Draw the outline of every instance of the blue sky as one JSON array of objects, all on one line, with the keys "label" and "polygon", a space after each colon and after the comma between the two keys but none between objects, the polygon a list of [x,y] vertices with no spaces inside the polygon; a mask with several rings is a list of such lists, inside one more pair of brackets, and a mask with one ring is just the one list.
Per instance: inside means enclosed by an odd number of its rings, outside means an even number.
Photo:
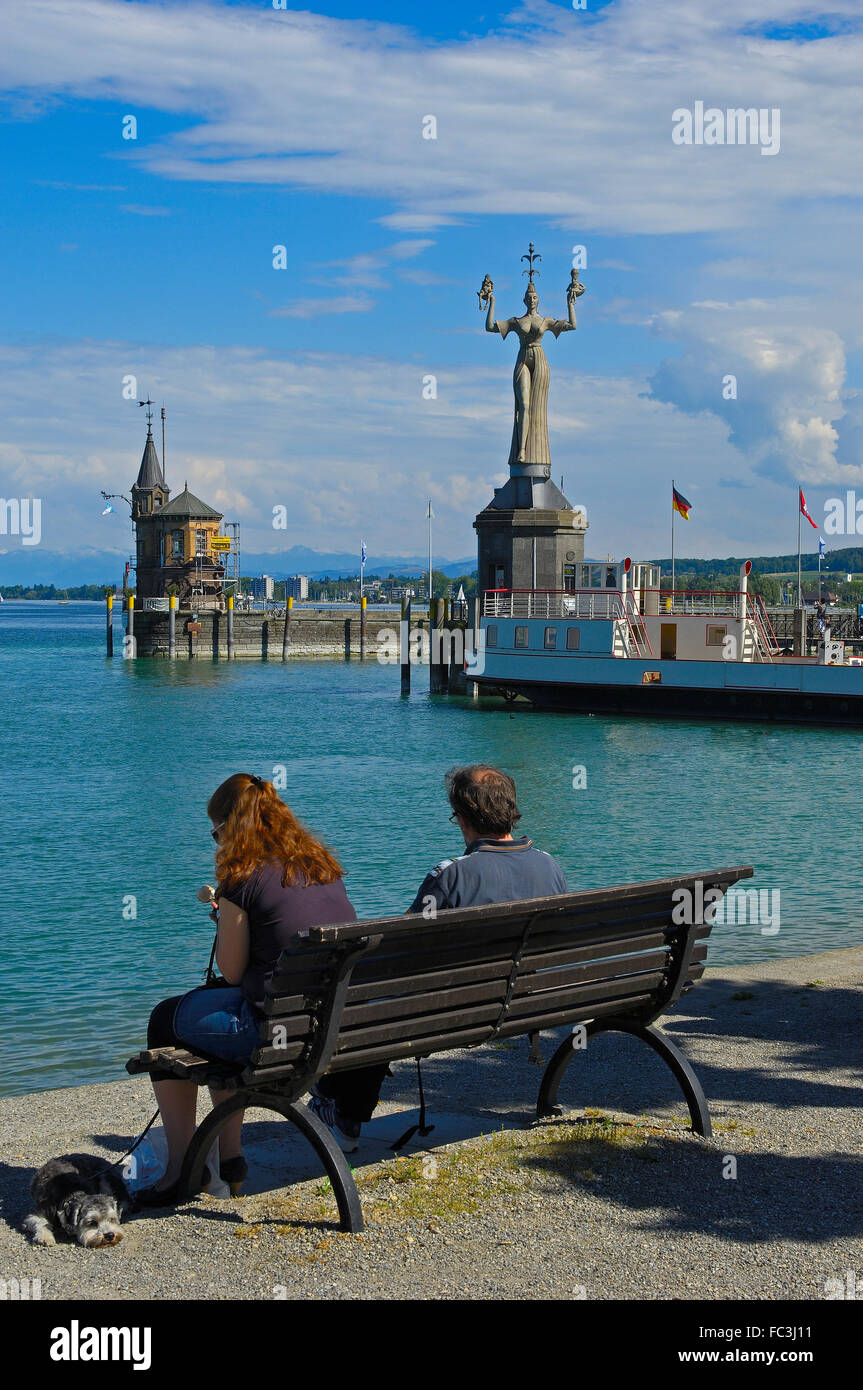
[{"label": "blue sky", "polygon": [[[543,0],[521,6],[335,4],[297,13],[257,4],[33,1],[6,14],[0,109],[3,298],[0,496],[43,498],[43,550],[127,551],[129,533],[121,515],[102,517],[99,490],[127,490],[143,449],[142,413],[121,395],[127,373],[168,410],[168,475],[242,522],[245,548],[260,553],[293,544],[388,553],[422,552],[424,499],[433,496],[443,556],[473,553],[472,519],[504,477],[511,427],[512,345],[484,333],[475,294],[486,271],[494,278],[500,318],[520,309],[520,257],[531,238],[541,253],[541,310],[563,317],[573,245],[588,247],[578,333],[549,342],[552,472],[589,512],[591,553],[667,554],[671,475],[694,505],[678,547],[701,556],[794,550],[796,481],[818,517],[827,498],[863,485],[860,311],[859,81],[863,33],[858,3],[841,0],[825,12],[793,0],[764,0],[755,24],[748,4],[589,2],[586,12]],[[768,157],[756,145],[680,146],[671,142],[672,111],[694,105],[780,109],[781,148]],[[34,549],[0,534],[0,585],[25,574]],[[288,506],[289,531],[272,532],[272,507]],[[286,245],[288,269],[273,269],[272,246]],[[737,376],[737,399],[722,400],[722,378]],[[123,116],[136,117],[137,139],[122,139]],[[422,399],[425,375],[437,377],[437,399]],[[437,139],[422,139],[422,119],[436,117]]]}]

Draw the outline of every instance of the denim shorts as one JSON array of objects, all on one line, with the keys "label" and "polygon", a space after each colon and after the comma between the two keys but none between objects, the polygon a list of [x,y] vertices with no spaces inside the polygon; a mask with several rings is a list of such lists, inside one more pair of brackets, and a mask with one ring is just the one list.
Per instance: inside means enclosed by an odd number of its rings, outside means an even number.
[{"label": "denim shorts", "polygon": [[176,1036],[191,1048],[221,1059],[235,1062],[248,1060],[259,1044],[259,1022],[239,986],[193,990],[182,998],[176,1007],[173,1026]]}]

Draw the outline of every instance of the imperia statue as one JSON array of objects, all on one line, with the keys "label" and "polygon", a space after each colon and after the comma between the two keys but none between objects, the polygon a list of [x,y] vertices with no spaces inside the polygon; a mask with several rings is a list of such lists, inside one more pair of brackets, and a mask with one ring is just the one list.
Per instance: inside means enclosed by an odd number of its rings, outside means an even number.
[{"label": "imperia statue", "polygon": [[526,313],[522,316],[496,321],[493,284],[487,275],[479,292],[480,306],[487,304],[486,331],[499,334],[504,338],[511,332],[517,333],[520,346],[514,369],[513,384],[515,399],[515,414],[509,465],[541,465],[547,470],[551,467],[547,425],[547,400],[550,369],[540,340],[547,330],[556,336],[576,328],[575,301],[586,289],[579,281],[577,269],[572,271],[570,284],[567,288],[568,318],[560,321],[538,313],[538,293],[534,284],[535,262],[541,260],[530,243],[528,254],[520,258],[529,262],[529,279],[524,298]]}]

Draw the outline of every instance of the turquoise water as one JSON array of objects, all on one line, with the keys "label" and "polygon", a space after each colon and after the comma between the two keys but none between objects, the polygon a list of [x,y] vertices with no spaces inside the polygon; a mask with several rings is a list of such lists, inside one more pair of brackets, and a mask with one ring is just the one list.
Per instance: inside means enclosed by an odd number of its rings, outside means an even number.
[{"label": "turquoise water", "polygon": [[[227,663],[104,660],[102,605],[6,602],[0,609],[0,703],[2,892],[0,896],[0,995],[4,1003],[0,1094],[120,1078],[126,1058],[145,1042],[146,1019],[155,1001],[199,984],[208,960],[213,928],[194,891],[214,874],[206,801],[218,782],[237,769],[272,777],[276,764],[288,768],[287,801],[336,850],[347,871],[347,888],[360,916],[401,910],[432,863],[461,849],[442,790],[442,773],[453,763],[488,759],[516,777],[525,831],[561,861],[572,887],[588,887],[743,863],[756,866],[755,886],[781,892],[781,931],[766,937],[758,924],[717,926],[711,939],[710,964],[746,962],[862,943],[858,819],[862,737],[856,730],[780,728],[545,714],[486,701],[430,699],[419,669],[410,701],[399,697],[398,668],[353,662]],[[586,789],[572,789],[575,764],[586,768]]]}]

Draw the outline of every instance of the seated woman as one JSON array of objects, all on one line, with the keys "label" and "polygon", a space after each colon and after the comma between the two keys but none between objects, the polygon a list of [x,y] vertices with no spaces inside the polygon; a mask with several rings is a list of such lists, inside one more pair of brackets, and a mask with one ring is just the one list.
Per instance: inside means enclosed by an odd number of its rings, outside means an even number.
[{"label": "seated woman", "polygon": [[[356,920],[356,914],[346,894],[340,865],[332,853],[302,825],[279,797],[272,784],[250,774],[238,773],[225,780],[206,805],[218,847],[216,855],[218,922],[216,960],[226,987],[202,987],[160,1003],[150,1016],[147,1047],[178,1046],[230,1061],[247,1061],[256,1048],[265,995],[264,987],[283,949],[291,946],[298,933],[310,927]],[[175,1203],[182,1160],[195,1129],[198,1086],[154,1069],[151,1076],[167,1139],[169,1158],[166,1173],[156,1185],[137,1194],[140,1205],[163,1206]],[[236,1196],[248,1170],[241,1148],[242,1111],[230,1119],[220,1134],[220,1173]],[[210,1088],[214,1106],[231,1093]]]}]

